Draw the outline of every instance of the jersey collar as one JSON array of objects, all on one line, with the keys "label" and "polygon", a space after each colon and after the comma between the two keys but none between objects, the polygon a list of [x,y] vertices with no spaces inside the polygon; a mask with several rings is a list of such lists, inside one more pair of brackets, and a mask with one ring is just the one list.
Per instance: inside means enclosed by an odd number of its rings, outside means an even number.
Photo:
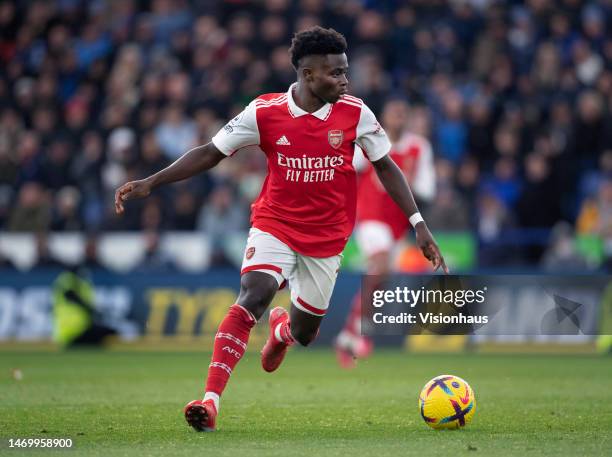
[{"label": "jersey collar", "polygon": [[329,103],[327,103],[318,110],[312,113],[309,113],[298,106],[295,102],[292,94],[293,90],[297,83],[293,83],[290,87],[287,93],[288,108],[290,113],[293,117],[299,117],[305,115],[310,114],[323,121],[327,119],[329,115],[333,105]]}]

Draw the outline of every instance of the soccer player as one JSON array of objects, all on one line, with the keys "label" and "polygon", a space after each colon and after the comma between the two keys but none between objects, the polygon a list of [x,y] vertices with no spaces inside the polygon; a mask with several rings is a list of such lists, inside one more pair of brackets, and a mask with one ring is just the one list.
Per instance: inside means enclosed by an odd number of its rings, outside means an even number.
[{"label": "soccer player", "polygon": [[[378,176],[375,168],[369,164],[359,149],[355,155],[354,164],[359,173],[358,181],[357,210],[355,237],[360,250],[366,258],[366,275],[363,281],[363,290],[358,291],[354,298],[344,326],[336,339],[335,346],[338,363],[344,368],[354,368],[356,358],[365,358],[371,353],[373,346],[372,341],[369,337],[362,335],[361,320],[362,315],[362,291],[364,297],[371,297],[374,290],[383,284],[392,267],[394,250],[400,240],[405,237],[410,222],[386,191]],[[385,103],[382,113],[382,124],[391,142],[391,149],[388,155],[398,166],[408,181],[418,203],[430,203],[435,195],[435,172],[432,147],[426,137],[428,129],[428,116],[424,108],[416,107],[410,108],[404,99],[394,98]],[[365,303],[363,314],[368,316],[372,310],[371,303]]]},{"label": "soccer player", "polygon": [[249,145],[258,145],[267,157],[268,173],[259,197],[252,205],[251,224],[241,272],[240,291],[236,303],[230,307],[216,334],[203,400],[193,400],[183,409],[187,422],[197,431],[214,431],[221,397],[232,372],[246,350],[251,329],[264,313],[277,291],[288,282],[291,292],[292,305],[289,313],[279,307],[272,309],[269,316],[269,337],[261,353],[262,368],[269,372],[276,370],[284,359],[288,347],[296,343],[306,346],[314,340],[329,303],[340,264],[341,254],[354,226],[356,197],[356,175],[352,162],[355,142],[365,151],[386,189],[415,227],[418,246],[436,268],[446,269],[443,257],[420,214],[403,174],[388,156],[390,143],[371,110],[359,99],[348,95],[346,41],[339,32],[317,26],[294,35],[290,52],[292,63],[297,72],[297,81],[285,92],[259,96],[216,134],[208,144],[191,149],[165,169],[145,179],[126,183],[115,192],[115,207],[118,214],[124,213],[124,203],[131,199],[145,197],[161,185],[185,179],[213,167],[239,149]]}]

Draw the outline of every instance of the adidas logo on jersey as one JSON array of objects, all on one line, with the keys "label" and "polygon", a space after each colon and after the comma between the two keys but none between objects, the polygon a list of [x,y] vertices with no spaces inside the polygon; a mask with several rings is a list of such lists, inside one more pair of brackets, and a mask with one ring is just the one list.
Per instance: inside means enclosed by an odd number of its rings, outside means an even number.
[{"label": "adidas logo on jersey", "polygon": [[287,146],[292,144],[288,140],[285,135],[283,135],[277,140],[276,144],[279,145],[285,145]]}]

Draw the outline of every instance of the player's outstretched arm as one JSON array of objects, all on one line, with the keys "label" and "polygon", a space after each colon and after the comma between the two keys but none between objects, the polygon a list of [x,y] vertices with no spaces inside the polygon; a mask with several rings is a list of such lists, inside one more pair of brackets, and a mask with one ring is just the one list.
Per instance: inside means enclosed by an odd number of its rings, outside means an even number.
[{"label": "player's outstretched arm", "polygon": [[115,194],[115,209],[117,214],[121,214],[125,211],[123,203],[128,200],[145,197],[149,195],[153,189],[161,185],[178,181],[188,178],[216,166],[221,160],[227,156],[218,150],[211,141],[205,145],[191,149],[170,165],[162,170],[144,179],[130,182],[124,184],[118,188]]},{"label": "player's outstretched arm", "polygon": [[[372,163],[380,180],[388,193],[408,218],[418,212],[418,208],[408,184],[403,173],[389,155],[385,155],[384,157]],[[437,245],[425,222],[422,220],[415,225],[416,241],[423,254],[428,260],[432,262],[434,270],[441,268],[445,273],[449,273],[448,269]]]}]

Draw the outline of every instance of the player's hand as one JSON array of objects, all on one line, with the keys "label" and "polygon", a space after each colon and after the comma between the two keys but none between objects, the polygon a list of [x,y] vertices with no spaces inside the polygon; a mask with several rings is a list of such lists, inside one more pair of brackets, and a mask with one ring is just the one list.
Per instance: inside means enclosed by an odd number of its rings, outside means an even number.
[{"label": "player's hand", "polygon": [[118,188],[115,194],[115,209],[117,214],[123,214],[124,210],[123,202],[133,199],[146,197],[151,193],[152,187],[148,180],[144,179],[144,180],[131,181]]},{"label": "player's hand", "polygon": [[435,272],[441,267],[445,274],[449,274],[449,270],[431,233],[425,223],[422,222],[417,224],[415,229],[416,235],[416,241],[423,254],[432,264]]}]

